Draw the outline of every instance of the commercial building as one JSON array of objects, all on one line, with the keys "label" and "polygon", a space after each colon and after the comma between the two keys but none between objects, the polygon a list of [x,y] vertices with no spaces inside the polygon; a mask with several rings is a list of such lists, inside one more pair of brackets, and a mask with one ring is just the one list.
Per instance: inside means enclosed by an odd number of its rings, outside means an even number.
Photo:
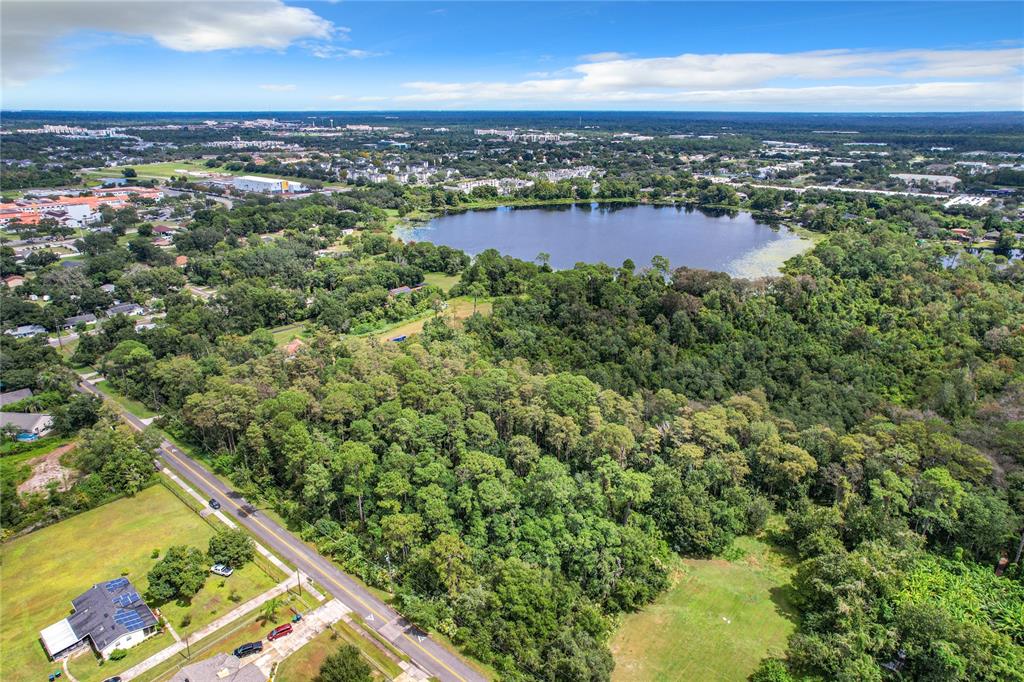
[{"label": "commercial building", "polygon": [[306,186],[300,183],[290,181],[281,179],[256,176],[240,176],[232,179],[232,184],[236,189],[249,192],[276,193],[289,193],[306,191]]},{"label": "commercial building", "polygon": [[20,200],[9,203],[0,204],[0,225],[6,225],[11,222],[18,221],[27,224],[37,224],[41,218],[53,218],[59,223],[74,227],[83,227],[99,220],[103,206],[119,209],[129,206],[134,198],[158,198],[163,195],[159,190],[137,187],[120,187],[93,190],[90,196],[61,196],[30,200]]},{"label": "commercial building", "polygon": [[128,579],[122,577],[95,585],[72,601],[74,613],[40,631],[40,638],[47,652],[52,659],[62,658],[85,646],[90,646],[106,660],[115,649],[129,649],[157,632],[157,619]]}]

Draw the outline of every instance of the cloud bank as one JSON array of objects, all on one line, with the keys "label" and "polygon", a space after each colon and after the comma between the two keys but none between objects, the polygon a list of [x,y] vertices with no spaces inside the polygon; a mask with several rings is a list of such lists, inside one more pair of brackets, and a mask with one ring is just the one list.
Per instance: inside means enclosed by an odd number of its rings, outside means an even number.
[{"label": "cloud bank", "polygon": [[515,81],[484,81],[462,82],[413,81],[404,84],[408,92],[396,98],[399,102],[443,105],[448,107],[491,105],[500,102],[508,106],[608,105],[642,107],[729,108],[823,111],[1024,109],[1024,50],[1016,47],[999,49],[870,51],[843,49],[789,53],[684,54],[672,57],[632,58],[611,52],[585,56],[563,76]]},{"label": "cloud bank", "polygon": [[4,0],[0,5],[0,20],[3,26],[1,57],[4,85],[17,85],[66,69],[57,46],[60,40],[80,31],[150,38],[163,47],[180,52],[202,52],[240,48],[284,49],[301,38],[328,40],[336,30],[332,24],[308,9],[288,6],[279,0],[248,0],[213,2],[174,2],[166,0],[123,2],[110,0],[74,1]]}]

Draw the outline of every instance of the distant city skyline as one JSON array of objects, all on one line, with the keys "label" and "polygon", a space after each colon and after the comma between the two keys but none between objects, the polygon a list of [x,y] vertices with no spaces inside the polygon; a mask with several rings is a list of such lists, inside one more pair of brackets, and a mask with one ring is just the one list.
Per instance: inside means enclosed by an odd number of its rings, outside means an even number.
[{"label": "distant city skyline", "polygon": [[467,109],[802,111],[973,111],[1024,110],[1024,4],[987,2],[563,3],[406,2],[344,3],[249,0],[235,2],[99,1],[60,2],[7,0],[1,5],[3,109],[37,109],[211,111]]}]

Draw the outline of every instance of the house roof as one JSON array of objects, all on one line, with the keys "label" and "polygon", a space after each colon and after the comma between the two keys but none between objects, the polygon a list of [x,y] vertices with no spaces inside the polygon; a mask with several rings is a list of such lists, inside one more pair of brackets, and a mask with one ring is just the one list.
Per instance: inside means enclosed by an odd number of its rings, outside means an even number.
[{"label": "house roof", "polygon": [[67,619],[79,639],[90,638],[95,648],[101,651],[126,634],[157,625],[157,620],[130,581],[124,577],[116,579],[95,585],[71,602],[76,611]]},{"label": "house roof", "polygon": [[48,430],[52,427],[52,417],[48,414],[19,413],[15,412],[0,412],[0,426],[11,425],[22,430],[24,432],[41,433]]},{"label": "house roof", "polygon": [[10,404],[32,396],[33,394],[32,390],[27,388],[0,393],[0,406]]},{"label": "house roof", "polygon": [[142,311],[142,307],[137,304],[130,303],[112,306],[106,310],[106,314],[110,316],[118,314],[130,314]]},{"label": "house roof", "polygon": [[94,314],[88,313],[85,314],[69,317],[65,319],[64,324],[67,326],[74,326],[80,323],[85,323],[96,322],[97,318]]},{"label": "house roof", "polygon": [[211,658],[183,667],[171,678],[171,682],[266,682],[266,676],[254,664],[243,664],[239,658],[231,654],[221,653]]},{"label": "house roof", "polygon": [[44,334],[48,331],[40,325],[31,324],[29,325],[21,325],[13,329],[6,330],[5,334],[14,335],[29,335]]},{"label": "house roof", "polygon": [[40,631],[40,636],[47,652],[53,656],[76,644],[81,639],[76,635],[67,618],[55,623]]}]

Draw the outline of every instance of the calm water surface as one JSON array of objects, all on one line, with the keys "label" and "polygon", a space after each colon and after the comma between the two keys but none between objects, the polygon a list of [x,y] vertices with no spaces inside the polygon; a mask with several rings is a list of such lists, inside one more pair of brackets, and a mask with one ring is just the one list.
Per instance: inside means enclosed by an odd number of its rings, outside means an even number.
[{"label": "calm water surface", "polygon": [[647,266],[655,255],[666,256],[673,267],[687,266],[727,272],[735,276],[753,277],[777,274],[782,262],[811,246],[811,242],[802,239],[785,228],[777,229],[755,221],[749,213],[718,215],[681,207],[609,204],[577,204],[553,207],[533,208],[502,207],[495,209],[463,212],[437,218],[424,225],[401,229],[397,235],[406,240],[426,241],[458,248],[474,256],[489,248],[525,260],[533,260],[542,252],[550,254],[550,265],[557,269],[569,269],[579,262],[603,262],[616,267],[629,257],[638,267]]}]

